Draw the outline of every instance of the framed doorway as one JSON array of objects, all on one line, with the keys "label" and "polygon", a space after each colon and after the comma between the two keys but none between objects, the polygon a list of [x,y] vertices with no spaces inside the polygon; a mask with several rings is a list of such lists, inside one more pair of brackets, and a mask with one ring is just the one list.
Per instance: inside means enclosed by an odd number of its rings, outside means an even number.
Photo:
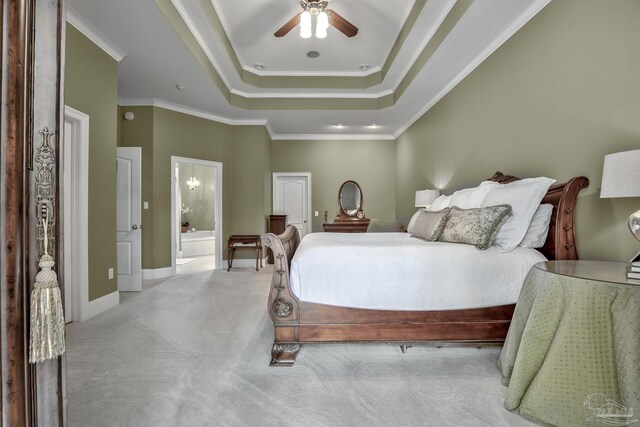
[{"label": "framed doorway", "polygon": [[89,295],[88,284],[89,280],[88,265],[88,228],[89,128],[89,115],[65,105],[64,113],[63,166],[64,182],[62,199],[63,215],[62,223],[64,243],[66,250],[64,258],[64,296],[65,318],[66,322],[80,322],[92,317],[89,311]]},{"label": "framed doorway", "polygon": [[223,245],[222,239],[223,221],[223,199],[222,195],[223,185],[222,176],[223,168],[223,164],[219,162],[190,158],[175,156],[171,156],[171,166],[170,170],[171,188],[171,222],[170,226],[171,240],[171,254],[172,266],[171,264],[172,275],[176,275],[176,256],[178,252],[178,237],[181,230],[181,218],[177,211],[182,208],[181,198],[177,186],[176,170],[179,166],[182,163],[213,168],[215,177],[214,188],[214,215],[215,227],[214,231],[215,247],[214,264],[213,269],[223,269],[222,259]]}]

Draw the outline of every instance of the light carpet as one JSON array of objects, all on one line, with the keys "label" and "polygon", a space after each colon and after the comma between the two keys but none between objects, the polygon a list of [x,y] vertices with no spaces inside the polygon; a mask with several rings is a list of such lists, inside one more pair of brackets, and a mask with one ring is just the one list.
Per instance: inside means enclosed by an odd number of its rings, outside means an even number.
[{"label": "light carpet", "polygon": [[179,266],[187,264],[195,260],[195,258],[176,258],[176,265]]},{"label": "light carpet", "polygon": [[69,425],[76,426],[476,426],[527,426],[534,425],[503,408],[505,392],[496,363],[500,349],[412,347],[403,355],[397,345],[303,345],[293,368],[272,368],[268,366],[274,329],[266,312],[266,300],[271,277],[271,267],[258,272],[248,269],[186,273],[169,279],[146,282],[141,293],[123,293],[119,306],[83,323],[67,325],[68,407]]}]

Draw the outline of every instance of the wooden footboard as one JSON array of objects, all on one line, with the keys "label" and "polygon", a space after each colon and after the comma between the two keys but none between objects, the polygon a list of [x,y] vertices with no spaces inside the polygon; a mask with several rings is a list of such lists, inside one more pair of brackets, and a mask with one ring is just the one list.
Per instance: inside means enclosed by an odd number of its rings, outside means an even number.
[{"label": "wooden footboard", "polygon": [[[504,342],[516,304],[493,307],[460,310],[418,311],[373,310],[334,306],[300,301],[293,293],[290,284],[290,269],[291,261],[300,242],[298,230],[290,224],[281,235],[267,234],[262,237],[263,245],[274,252],[274,270],[268,301],[268,313],[274,324],[275,330],[271,366],[292,366],[302,343],[370,342],[396,343],[404,345],[414,343],[472,343],[476,345]],[[542,202],[553,204],[554,208],[547,242],[541,251],[550,259],[578,259],[575,241],[574,214],[578,192],[590,184],[586,177],[576,177],[567,182],[551,187]],[[492,179],[501,182],[510,182],[519,178],[496,173]]]},{"label": "wooden footboard", "polygon": [[293,294],[290,285],[290,264],[299,243],[299,236],[296,227],[288,226],[282,235],[267,234],[262,237],[263,244],[274,252],[274,270],[268,302],[268,312],[274,323],[275,330],[271,366],[291,366],[302,344],[307,343],[373,342],[406,344],[432,342],[445,343],[450,342],[482,344],[502,342],[505,338],[515,305],[463,310],[425,311],[405,311],[375,310],[340,307],[301,301]]},{"label": "wooden footboard", "polygon": [[300,347],[299,327],[300,311],[300,302],[291,290],[290,283],[290,264],[300,241],[297,229],[290,224],[280,236],[270,233],[262,235],[262,244],[273,252],[274,260],[274,268],[267,309],[270,317],[274,321],[275,337],[272,349],[272,366],[289,366],[293,364],[297,353]]}]

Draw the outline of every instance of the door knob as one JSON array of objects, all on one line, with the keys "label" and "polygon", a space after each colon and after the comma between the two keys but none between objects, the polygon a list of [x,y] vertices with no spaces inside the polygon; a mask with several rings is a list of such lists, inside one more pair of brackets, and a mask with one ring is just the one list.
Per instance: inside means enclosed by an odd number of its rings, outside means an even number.
[{"label": "door knob", "polygon": [[139,228],[140,227],[136,224],[133,224],[132,227],[133,230],[138,230]]}]

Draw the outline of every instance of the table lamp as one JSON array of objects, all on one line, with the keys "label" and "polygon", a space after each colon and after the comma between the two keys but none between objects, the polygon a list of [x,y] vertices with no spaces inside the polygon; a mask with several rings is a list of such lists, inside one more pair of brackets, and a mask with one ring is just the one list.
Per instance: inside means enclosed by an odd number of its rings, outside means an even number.
[{"label": "table lamp", "polygon": [[[604,156],[604,161],[601,191],[600,198],[640,197],[640,149],[635,150],[615,153]],[[636,239],[640,240],[640,209],[630,215],[628,222],[629,229]]]},{"label": "table lamp", "polygon": [[436,189],[426,189],[422,190],[416,191],[415,198],[415,207],[429,207],[436,198],[440,196],[440,191]]}]

